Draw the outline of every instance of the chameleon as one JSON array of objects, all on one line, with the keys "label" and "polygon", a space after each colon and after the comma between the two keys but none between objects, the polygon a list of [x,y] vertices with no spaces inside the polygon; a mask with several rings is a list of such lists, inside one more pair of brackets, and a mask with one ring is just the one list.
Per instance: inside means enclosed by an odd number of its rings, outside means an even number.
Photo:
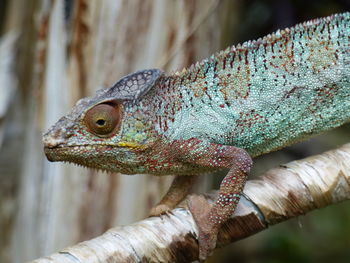
[{"label": "chameleon", "polygon": [[125,76],[110,87],[98,90],[94,96],[80,99],[68,114],[60,119],[43,135],[44,151],[49,161],[64,161],[110,172],[120,172],[126,174],[175,175],[174,181],[165,196],[151,211],[152,216],[167,213],[186,197],[198,176],[229,168],[221,184],[217,200],[210,205],[201,196],[193,196],[188,200],[189,207],[198,228],[199,260],[205,260],[216,246],[218,231],[234,211],[239,200],[253,162],[252,158],[274,151],[339,126],[350,121],[350,13],[346,12],[305,22],[276,32],[259,39],[232,46],[180,71],[168,74],[159,69],[146,69]]}]

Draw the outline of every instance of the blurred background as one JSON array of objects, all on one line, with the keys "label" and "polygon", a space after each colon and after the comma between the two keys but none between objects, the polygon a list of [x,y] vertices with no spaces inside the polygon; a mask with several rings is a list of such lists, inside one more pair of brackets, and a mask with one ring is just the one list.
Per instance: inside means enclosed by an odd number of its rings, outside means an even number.
[{"label": "blurred background", "polygon": [[[159,178],[143,175],[138,176],[110,175],[78,167],[71,164],[49,163],[44,156],[41,136],[44,131],[71,108],[79,98],[91,95],[99,88],[111,85],[123,75],[144,68],[160,68],[168,72],[185,67],[228,46],[263,36],[280,28],[288,27],[302,21],[350,10],[350,1],[346,0],[269,0],[110,0],[0,0],[0,262],[23,262],[49,254],[65,247],[96,236],[116,225],[132,223],[145,217],[152,206],[159,200],[171,181],[170,177]],[[345,202],[278,225],[254,236],[218,250],[208,262],[264,262],[268,263],[289,262],[350,262],[350,202]],[[257,158],[251,178],[276,165],[325,151],[349,142],[350,125],[346,125],[341,128],[292,147]],[[194,191],[205,191],[219,185],[223,175],[204,177]]]}]

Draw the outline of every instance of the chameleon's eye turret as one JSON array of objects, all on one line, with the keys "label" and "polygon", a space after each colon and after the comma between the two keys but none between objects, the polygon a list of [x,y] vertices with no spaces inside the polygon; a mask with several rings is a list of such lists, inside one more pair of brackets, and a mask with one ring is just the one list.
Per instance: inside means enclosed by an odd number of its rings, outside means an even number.
[{"label": "chameleon's eye turret", "polygon": [[121,118],[121,109],[119,104],[114,104],[102,103],[88,110],[84,118],[84,121],[89,131],[90,132],[100,137],[108,137],[112,135],[116,131],[119,126]]}]

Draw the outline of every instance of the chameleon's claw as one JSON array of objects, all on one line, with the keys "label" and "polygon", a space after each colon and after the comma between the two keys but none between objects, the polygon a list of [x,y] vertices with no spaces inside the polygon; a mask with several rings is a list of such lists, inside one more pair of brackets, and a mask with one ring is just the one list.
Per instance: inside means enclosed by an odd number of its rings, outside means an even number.
[{"label": "chameleon's claw", "polygon": [[172,208],[167,205],[163,204],[159,204],[157,205],[151,209],[150,214],[149,212],[149,217],[155,216],[159,216],[165,214],[171,214],[171,212]]},{"label": "chameleon's claw", "polygon": [[188,206],[196,223],[198,230],[199,255],[199,259],[202,263],[209,256],[211,255],[216,245],[218,230],[213,224],[210,224],[208,219],[210,210],[211,210],[211,206],[203,196],[193,195],[189,197]]},{"label": "chameleon's claw", "polygon": [[172,214],[171,210],[173,209],[183,200],[190,190],[194,182],[198,176],[192,175],[193,176],[188,175],[190,176],[176,176],[173,181],[168,191],[165,195],[159,202],[158,204],[151,209],[149,216],[157,216],[165,214],[170,215]]},{"label": "chameleon's claw", "polygon": [[170,210],[166,212],[166,215],[171,216],[175,214],[171,211],[173,210]]}]

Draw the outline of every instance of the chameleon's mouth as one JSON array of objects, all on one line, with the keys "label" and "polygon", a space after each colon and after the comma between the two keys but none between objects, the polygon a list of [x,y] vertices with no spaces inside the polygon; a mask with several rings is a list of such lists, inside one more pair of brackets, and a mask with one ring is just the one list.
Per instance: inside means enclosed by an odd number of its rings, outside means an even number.
[{"label": "chameleon's mouth", "polygon": [[[48,160],[52,162],[61,161],[70,161],[66,159],[68,159],[73,155],[75,155],[83,151],[79,150],[78,150],[78,147],[48,147],[46,145],[44,148],[44,152]],[[75,154],[72,153],[72,149],[77,149],[77,153]],[[82,149],[85,147],[79,147],[80,148]]]},{"label": "chameleon's mouth", "polygon": [[[143,173],[142,166],[143,168],[143,161],[138,160],[125,149],[127,148],[116,148],[109,145],[80,145],[78,146],[68,146],[44,147],[44,152],[48,160],[52,162],[59,162],[59,161],[72,163],[99,170],[110,172],[121,172],[125,174],[130,174]],[[107,162],[100,159],[110,160]]]},{"label": "chameleon's mouth", "polygon": [[[91,155],[84,155],[81,153],[85,150],[87,152],[87,147],[81,146],[76,146],[72,147],[44,147],[44,152],[47,158],[50,162],[66,162],[76,164],[80,166],[83,166],[96,169],[97,170],[101,170],[106,171],[106,169],[102,169],[104,168],[99,165],[100,164],[95,162],[93,157]],[[76,149],[78,151],[73,152],[72,153],[72,148]]]},{"label": "chameleon's mouth", "polygon": [[[100,170],[106,170],[106,168],[99,162],[95,160],[98,160],[95,155],[104,155],[104,151],[108,151],[111,147],[105,146],[93,147],[89,145],[82,145],[78,146],[71,146],[49,147],[44,147],[44,152],[47,158],[51,162],[67,162],[76,164]],[[118,161],[114,159],[114,164],[117,165]]]}]

